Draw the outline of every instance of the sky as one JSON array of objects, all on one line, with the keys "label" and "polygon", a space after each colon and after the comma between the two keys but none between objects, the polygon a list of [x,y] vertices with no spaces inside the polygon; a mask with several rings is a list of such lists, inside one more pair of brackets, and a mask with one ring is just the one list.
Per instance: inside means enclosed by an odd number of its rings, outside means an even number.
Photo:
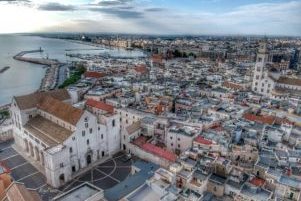
[{"label": "sky", "polygon": [[0,0],[0,33],[51,32],[89,32],[112,33],[158,34],[221,34],[274,35],[301,36],[301,0]]}]

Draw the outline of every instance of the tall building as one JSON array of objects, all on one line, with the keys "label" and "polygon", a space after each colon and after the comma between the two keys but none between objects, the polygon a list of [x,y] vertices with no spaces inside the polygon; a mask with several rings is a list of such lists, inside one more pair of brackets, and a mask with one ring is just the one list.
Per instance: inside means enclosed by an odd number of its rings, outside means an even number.
[{"label": "tall building", "polygon": [[264,42],[260,44],[260,45],[257,56],[256,61],[253,78],[252,89],[254,92],[263,95],[267,95],[268,97],[274,87],[274,83],[273,79],[269,76],[267,68],[268,59],[269,55],[267,49],[267,44]]},{"label": "tall building", "polygon": [[286,75],[286,69],[281,66],[276,66],[272,63],[268,61],[269,55],[266,42],[262,42],[260,45],[257,56],[255,66],[253,73],[252,91],[258,94],[274,99],[282,100],[291,98],[296,99],[294,98],[300,99],[301,95],[301,79],[294,77]]}]

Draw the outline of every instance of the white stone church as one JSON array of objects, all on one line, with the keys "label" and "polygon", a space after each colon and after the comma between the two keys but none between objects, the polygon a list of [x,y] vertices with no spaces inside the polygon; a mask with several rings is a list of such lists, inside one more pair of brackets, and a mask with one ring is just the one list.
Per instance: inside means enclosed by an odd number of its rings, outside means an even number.
[{"label": "white stone church", "polygon": [[273,99],[284,100],[290,98],[295,99],[299,99],[301,96],[301,79],[287,75],[288,66],[283,68],[284,67],[275,67],[272,62],[268,62],[269,53],[267,49],[267,45],[266,42],[261,42],[258,53],[254,70],[252,86],[252,90],[254,92]]},{"label": "white stone church", "polygon": [[98,117],[87,110],[81,110],[70,105],[71,99],[67,91],[62,89],[48,92],[38,92],[24,96],[14,97],[12,101],[11,108],[13,123],[13,133],[16,145],[26,153],[32,162],[34,161],[40,165],[44,172],[47,179],[47,183],[54,187],[58,187],[71,180],[78,171],[104,158],[112,155],[120,150],[120,125],[119,118],[113,113],[104,115],[102,123]]}]

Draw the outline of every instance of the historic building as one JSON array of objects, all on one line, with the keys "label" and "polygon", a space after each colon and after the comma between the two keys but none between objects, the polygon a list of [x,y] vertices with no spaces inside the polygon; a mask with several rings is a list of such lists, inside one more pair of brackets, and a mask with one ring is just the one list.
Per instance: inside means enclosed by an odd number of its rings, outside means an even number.
[{"label": "historic building", "polygon": [[282,67],[281,65],[277,67],[274,63],[269,62],[269,54],[266,42],[261,42],[257,55],[257,57],[253,75],[252,90],[254,92],[270,98],[283,100],[284,99],[299,97],[301,94],[301,79],[296,78],[294,77],[290,77],[286,75],[287,69]]},{"label": "historic building", "polygon": [[[84,168],[92,164],[105,157],[110,156],[118,151],[120,146],[120,138],[110,135],[110,128],[98,122],[98,117],[86,110],[81,110],[70,105],[71,99],[66,90],[57,90],[46,92],[39,92],[23,96],[14,97],[12,101],[11,108],[13,123],[13,133],[16,145],[22,149],[32,161],[38,162],[47,179],[47,183],[54,187],[58,187],[72,179],[80,169]],[[114,127],[116,119],[108,118],[107,121],[111,121],[109,124]]]}]

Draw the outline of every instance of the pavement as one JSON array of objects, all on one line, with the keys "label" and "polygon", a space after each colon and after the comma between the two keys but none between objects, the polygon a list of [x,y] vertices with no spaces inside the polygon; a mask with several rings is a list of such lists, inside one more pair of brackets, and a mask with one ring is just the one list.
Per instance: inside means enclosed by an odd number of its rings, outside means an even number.
[{"label": "pavement", "polygon": [[9,142],[4,142],[0,143],[0,161],[4,163],[5,166],[9,168],[11,172],[10,174],[14,181],[20,182],[24,183],[26,187],[31,189],[38,190],[43,187],[46,186],[46,179],[42,173],[41,173],[33,166],[28,162],[12,147],[13,141],[7,141]]},{"label": "pavement", "polygon": [[125,162],[121,160],[126,156],[122,153],[119,153],[112,158],[107,160],[101,164],[95,166],[81,175],[77,177],[71,182],[60,188],[58,189],[64,192],[68,191],[76,186],[86,182],[88,182],[104,190],[112,187],[116,185],[127,178],[131,171],[131,162],[130,160]]},{"label": "pavement", "polygon": [[51,199],[59,194],[63,193],[85,182],[88,182],[104,190],[111,188],[118,184],[124,180],[128,177],[131,171],[131,167],[132,163],[130,160],[125,162],[122,159],[126,156],[122,153],[118,153],[113,157],[100,164],[96,165],[75,178],[70,182],[66,184],[58,189],[54,189],[46,183],[46,177],[36,168],[31,164],[13,148],[14,140],[4,142],[0,142],[0,161],[4,163],[5,166],[9,168],[11,172],[10,174],[13,180],[24,183],[27,188],[33,189],[38,191],[43,200],[47,201]]}]

